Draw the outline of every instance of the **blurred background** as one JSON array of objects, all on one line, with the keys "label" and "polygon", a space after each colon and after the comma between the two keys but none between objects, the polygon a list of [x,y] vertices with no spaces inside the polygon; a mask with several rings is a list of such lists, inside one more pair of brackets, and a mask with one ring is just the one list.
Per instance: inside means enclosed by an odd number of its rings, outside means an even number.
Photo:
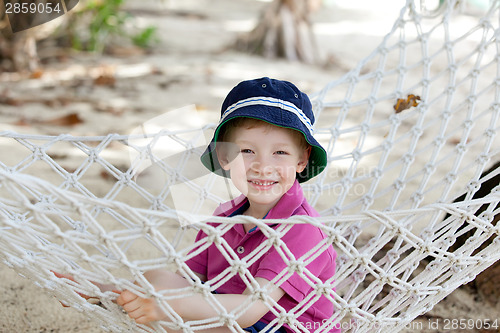
[{"label": "blurred background", "polygon": [[68,133],[79,135],[125,134],[139,124],[160,113],[195,103],[203,119],[217,121],[219,107],[226,93],[241,80],[265,75],[292,81],[309,94],[317,91],[330,81],[339,77],[375,48],[389,30],[403,5],[403,1],[389,0],[377,5],[369,1],[339,1],[304,0],[272,1],[252,0],[225,1],[191,0],[184,1],[168,0],[112,0],[106,1],[82,0],[66,14],[47,23],[12,34],[7,16],[3,14],[0,26],[0,113],[2,130],[46,134]]}]

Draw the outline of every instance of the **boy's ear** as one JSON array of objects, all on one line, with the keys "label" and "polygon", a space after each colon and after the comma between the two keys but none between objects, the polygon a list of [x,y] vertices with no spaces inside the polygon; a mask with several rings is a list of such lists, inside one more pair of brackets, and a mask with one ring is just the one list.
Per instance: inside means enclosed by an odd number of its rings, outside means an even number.
[{"label": "boy's ear", "polygon": [[306,167],[309,161],[310,153],[311,155],[312,148],[313,147],[309,146],[305,149],[304,149],[303,153],[300,159],[299,160],[297,170],[298,173],[302,172]]},{"label": "boy's ear", "polygon": [[226,149],[225,149],[219,145],[216,145],[216,153],[219,163],[223,169],[227,171],[228,169],[229,160],[227,154],[228,156]]}]

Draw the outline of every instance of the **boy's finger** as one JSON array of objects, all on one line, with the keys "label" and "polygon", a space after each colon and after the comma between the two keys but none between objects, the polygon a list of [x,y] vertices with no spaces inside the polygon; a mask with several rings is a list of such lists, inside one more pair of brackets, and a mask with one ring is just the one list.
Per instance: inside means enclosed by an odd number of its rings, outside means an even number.
[{"label": "boy's finger", "polygon": [[51,270],[51,271],[56,277],[60,278],[64,278],[69,280],[74,281],[74,279],[71,275],[59,273]]},{"label": "boy's finger", "polygon": [[77,292],[78,295],[83,298],[87,300],[89,300],[90,298],[94,298],[92,297],[87,295],[79,292]]},{"label": "boy's finger", "polygon": [[66,304],[61,301],[58,302],[62,305],[60,306],[66,307],[70,307],[70,306]]},{"label": "boy's finger", "polygon": [[116,302],[118,305],[122,306],[126,303],[124,297],[123,298],[124,293],[122,293],[117,297]]},{"label": "boy's finger", "polygon": [[118,296],[116,299],[115,299],[111,301],[117,304],[119,303],[117,303],[119,296],[120,298],[121,292],[122,291],[116,290],[112,290],[112,292],[113,292],[119,295]]},{"label": "boy's finger", "polygon": [[126,304],[131,302],[137,298],[137,295],[136,295],[128,290],[125,290],[121,292],[116,301],[118,305],[122,306]]},{"label": "boy's finger", "polygon": [[[53,271],[51,271],[56,277],[61,278],[67,279],[71,281],[76,282],[72,276],[67,274],[64,274]],[[79,296],[87,300],[91,298],[93,298],[92,297],[82,293],[78,292],[76,292]],[[63,303],[63,306],[67,307],[69,306],[65,306]]]}]

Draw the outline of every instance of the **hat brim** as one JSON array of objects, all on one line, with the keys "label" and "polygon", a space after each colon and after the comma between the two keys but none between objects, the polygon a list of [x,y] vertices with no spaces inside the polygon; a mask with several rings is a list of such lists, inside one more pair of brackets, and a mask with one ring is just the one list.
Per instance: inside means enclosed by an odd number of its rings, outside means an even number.
[{"label": "hat brim", "polygon": [[280,117],[276,117],[276,113],[274,111],[272,123],[266,116],[273,111],[272,107],[261,105],[255,105],[241,108],[234,112],[222,121],[217,127],[210,143],[201,157],[202,164],[212,172],[225,177],[229,177],[229,173],[221,167],[215,149],[220,130],[224,124],[233,119],[239,117],[254,118],[281,127],[296,130],[302,133],[305,139],[312,148],[308,163],[305,169],[301,172],[297,174],[297,180],[302,183],[314,177],[322,172],[326,168],[327,162],[327,155],[325,150],[309,131],[306,126],[299,121],[294,115],[286,112],[281,112]]}]

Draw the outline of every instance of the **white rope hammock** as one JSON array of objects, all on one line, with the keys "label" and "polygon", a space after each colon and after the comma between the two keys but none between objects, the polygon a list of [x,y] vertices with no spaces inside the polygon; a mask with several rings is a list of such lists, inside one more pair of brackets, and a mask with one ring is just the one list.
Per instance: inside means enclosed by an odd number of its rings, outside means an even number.
[{"label": "white rope hammock", "polygon": [[[328,150],[329,166],[327,170],[302,186],[309,202],[321,213],[322,218],[292,217],[274,229],[261,221],[241,216],[230,218],[211,217],[211,213],[218,203],[228,200],[225,179],[201,170],[199,139],[213,130],[214,126],[181,131],[168,131],[129,136],[111,134],[104,137],[45,136],[0,132],[0,145],[9,146],[9,153],[0,159],[0,257],[4,263],[63,301],[101,323],[104,330],[121,332],[164,331],[169,328],[181,328],[187,332],[224,325],[235,331],[242,332],[235,320],[247,309],[248,303],[227,314],[210,292],[233,275],[240,274],[256,299],[263,299],[277,317],[268,327],[278,327],[286,322],[294,332],[325,332],[340,322],[344,332],[397,332],[460,286],[500,259],[500,226],[492,222],[499,213],[500,189],[497,183],[485,196],[475,196],[483,183],[499,175],[500,167],[486,175],[486,170],[499,159],[500,56],[499,1],[492,2],[490,10],[471,24],[473,18],[457,15],[455,1],[448,1],[440,13],[426,13],[409,0],[389,33],[378,48],[354,69],[312,97],[317,119],[316,136]],[[258,225],[269,238],[258,251],[238,261],[235,252],[227,248],[225,254],[232,267],[204,285],[199,281],[184,262],[195,254],[188,254],[194,247],[224,242],[222,236],[233,224],[250,222]],[[272,281],[277,283],[296,272],[312,286],[312,291],[293,311],[285,312],[259,288],[247,269],[254,257],[262,255],[272,246],[281,248],[289,267]],[[176,296],[172,293],[155,291],[141,273],[157,267],[180,271],[192,284],[184,293],[200,292],[220,311],[218,317],[203,321],[185,322],[169,308],[168,300]],[[112,302],[116,295],[102,292],[89,281],[115,284],[118,288],[132,290],[141,295],[156,298],[171,319],[151,327],[136,325]],[[322,229],[328,238],[300,258],[291,257],[280,239],[294,223],[311,223]],[[335,278],[322,283],[304,267],[326,249],[332,243],[339,254]],[[297,321],[296,317],[323,294],[337,309],[331,319],[309,328]],[[396,113],[394,106],[399,98],[411,102],[411,93],[419,104]],[[200,227],[210,236],[194,245],[194,236]],[[72,274],[77,281],[56,278],[50,271]],[[101,304],[85,301],[78,292],[100,298]],[[167,154],[158,154],[160,147],[182,147]],[[457,237],[470,235],[464,244],[456,244]],[[220,227],[212,227],[203,221],[222,222]]]}]

